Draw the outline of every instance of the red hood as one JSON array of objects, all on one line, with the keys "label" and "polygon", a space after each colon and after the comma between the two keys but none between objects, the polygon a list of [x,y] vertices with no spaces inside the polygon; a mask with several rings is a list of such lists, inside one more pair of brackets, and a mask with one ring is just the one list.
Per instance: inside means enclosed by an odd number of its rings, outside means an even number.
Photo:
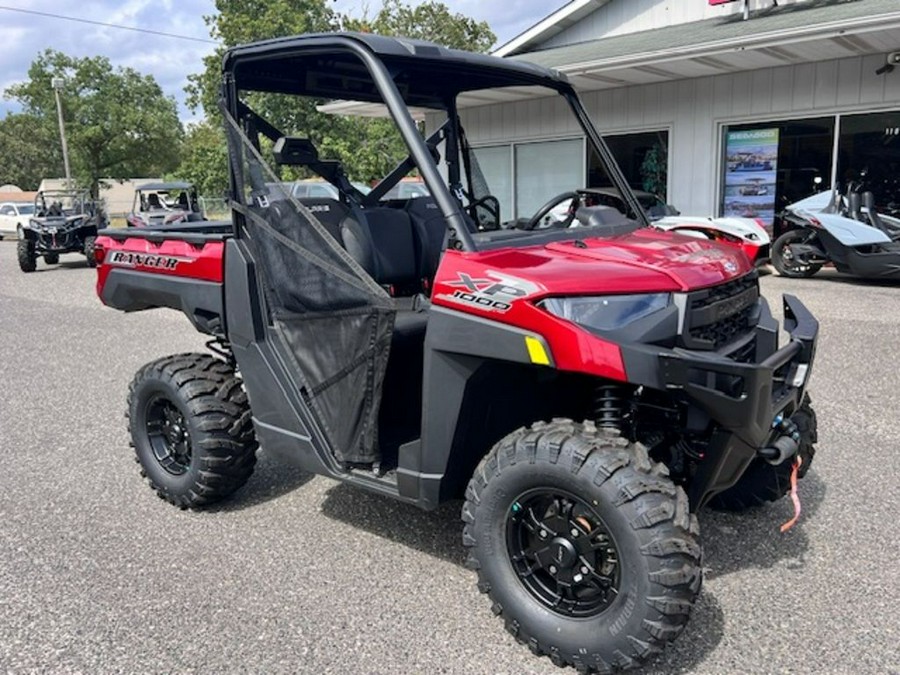
[{"label": "red hood", "polygon": [[463,256],[482,268],[530,280],[552,294],[631,293],[666,291],[681,292],[711,286],[746,274],[753,268],[745,254],[739,249],[707,241],[654,230],[647,228],[617,237],[576,240],[518,249],[506,249]]}]

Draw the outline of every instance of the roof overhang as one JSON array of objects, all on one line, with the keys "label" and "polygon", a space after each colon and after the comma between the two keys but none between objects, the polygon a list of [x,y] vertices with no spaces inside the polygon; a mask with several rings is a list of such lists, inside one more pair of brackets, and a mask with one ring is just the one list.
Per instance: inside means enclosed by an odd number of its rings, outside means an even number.
[{"label": "roof overhang", "polygon": [[530,28],[494,50],[492,54],[496,56],[503,57],[518,53],[540,44],[573,25],[612,0],[571,0],[570,2]]},{"label": "roof overhang", "polygon": [[[598,90],[755,70],[783,66],[900,51],[900,4],[891,3],[891,10],[848,17],[845,2],[842,7],[819,2],[815,5],[831,9],[805,15],[795,9],[792,15],[774,13],[747,21],[734,20],[726,21],[712,20],[608,38],[587,43],[515,55],[514,60],[525,60],[555,69],[567,75],[574,86],[581,91]],[[883,0],[876,0],[882,8],[888,4]]]}]

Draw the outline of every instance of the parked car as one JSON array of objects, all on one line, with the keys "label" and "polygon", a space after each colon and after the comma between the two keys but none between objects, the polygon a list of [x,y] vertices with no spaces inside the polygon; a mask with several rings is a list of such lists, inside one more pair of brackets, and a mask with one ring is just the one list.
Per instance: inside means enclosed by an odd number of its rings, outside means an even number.
[{"label": "parked car", "polygon": [[419,179],[417,180],[404,180],[393,187],[382,197],[383,200],[404,199],[408,199],[431,196],[427,186]]},{"label": "parked car", "polygon": [[23,202],[5,202],[0,204],[0,240],[7,236],[15,236],[20,239],[22,235],[22,230],[26,227],[30,218],[34,213],[34,204]]}]

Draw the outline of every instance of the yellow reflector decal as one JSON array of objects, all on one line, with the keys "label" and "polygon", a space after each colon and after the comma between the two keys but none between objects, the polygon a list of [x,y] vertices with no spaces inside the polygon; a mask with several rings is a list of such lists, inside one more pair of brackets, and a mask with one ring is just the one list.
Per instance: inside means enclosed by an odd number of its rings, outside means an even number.
[{"label": "yellow reflector decal", "polygon": [[526,336],[525,339],[526,346],[532,363],[540,365],[550,365],[550,360],[546,350],[541,342],[538,338],[531,336]]}]

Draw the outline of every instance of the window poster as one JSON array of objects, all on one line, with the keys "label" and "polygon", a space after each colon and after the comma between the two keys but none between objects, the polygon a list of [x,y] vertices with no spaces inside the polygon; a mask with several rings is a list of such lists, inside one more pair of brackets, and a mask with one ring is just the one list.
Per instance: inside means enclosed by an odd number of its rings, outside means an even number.
[{"label": "window poster", "polygon": [[779,137],[779,128],[726,131],[726,166],[725,171],[723,215],[728,216],[748,217],[757,219],[770,230],[773,225],[775,213],[775,190]]}]

